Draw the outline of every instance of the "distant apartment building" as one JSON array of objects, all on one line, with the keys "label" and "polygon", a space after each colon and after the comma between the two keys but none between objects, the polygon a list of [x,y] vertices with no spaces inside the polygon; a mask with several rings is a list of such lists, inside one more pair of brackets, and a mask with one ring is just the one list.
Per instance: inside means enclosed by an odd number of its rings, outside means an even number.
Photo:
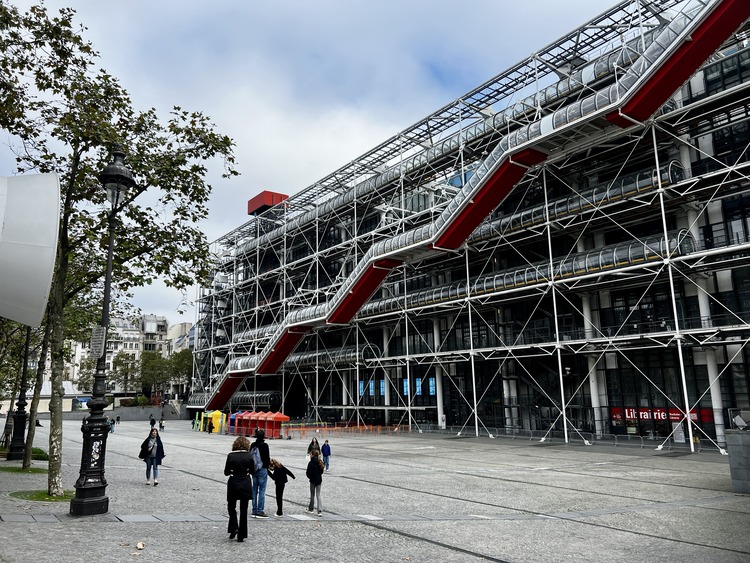
[{"label": "distant apartment building", "polygon": [[164,357],[168,356],[167,334],[169,325],[166,317],[154,315],[145,315],[141,318],[140,327],[142,335],[143,351],[151,351],[160,353]]}]

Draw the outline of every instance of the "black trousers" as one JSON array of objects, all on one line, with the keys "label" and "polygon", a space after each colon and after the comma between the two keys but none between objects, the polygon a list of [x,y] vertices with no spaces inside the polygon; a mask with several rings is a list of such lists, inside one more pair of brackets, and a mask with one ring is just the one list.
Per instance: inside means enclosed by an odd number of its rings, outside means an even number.
[{"label": "black trousers", "polygon": [[[228,533],[232,533],[237,532],[237,539],[243,539],[247,538],[248,532],[248,508],[250,499],[247,497],[243,497],[238,499],[228,500],[228,512],[229,514]],[[240,506],[239,521],[238,518],[236,506],[239,499]]]},{"label": "black trousers", "polygon": [[283,515],[283,494],[285,487],[285,483],[276,483],[275,487],[277,508],[277,515]]}]

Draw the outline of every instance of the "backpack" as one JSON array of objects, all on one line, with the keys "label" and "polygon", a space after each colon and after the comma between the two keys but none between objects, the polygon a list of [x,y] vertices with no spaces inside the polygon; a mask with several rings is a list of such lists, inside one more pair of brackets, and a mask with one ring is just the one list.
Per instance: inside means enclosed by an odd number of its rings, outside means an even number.
[{"label": "backpack", "polygon": [[257,446],[252,446],[250,452],[253,462],[253,473],[257,473],[263,466],[259,450]]}]

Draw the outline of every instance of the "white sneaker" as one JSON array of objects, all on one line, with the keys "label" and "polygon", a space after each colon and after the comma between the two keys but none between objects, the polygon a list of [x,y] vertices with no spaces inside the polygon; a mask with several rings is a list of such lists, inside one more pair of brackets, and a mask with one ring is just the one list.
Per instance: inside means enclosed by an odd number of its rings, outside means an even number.
[{"label": "white sneaker", "polygon": [[150,484],[152,483],[148,480],[146,480],[145,484],[148,486],[152,485]]},{"label": "white sneaker", "polygon": [[322,511],[318,511],[317,515],[320,517],[322,517]]}]

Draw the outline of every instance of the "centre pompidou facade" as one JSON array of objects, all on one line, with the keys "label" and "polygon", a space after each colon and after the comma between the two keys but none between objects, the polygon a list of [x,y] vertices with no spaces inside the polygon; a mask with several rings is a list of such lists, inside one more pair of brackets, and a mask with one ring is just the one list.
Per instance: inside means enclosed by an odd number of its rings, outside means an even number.
[{"label": "centre pompidou facade", "polygon": [[518,435],[589,441],[616,437],[721,447],[734,409],[748,408],[750,376],[750,163],[750,53],[747,38],[750,1],[664,1],[620,3],[288,199],[270,193],[262,194],[250,220],[217,241],[214,283],[200,292],[192,408],[282,410],[291,417],[325,422],[389,424],[478,435]]}]

